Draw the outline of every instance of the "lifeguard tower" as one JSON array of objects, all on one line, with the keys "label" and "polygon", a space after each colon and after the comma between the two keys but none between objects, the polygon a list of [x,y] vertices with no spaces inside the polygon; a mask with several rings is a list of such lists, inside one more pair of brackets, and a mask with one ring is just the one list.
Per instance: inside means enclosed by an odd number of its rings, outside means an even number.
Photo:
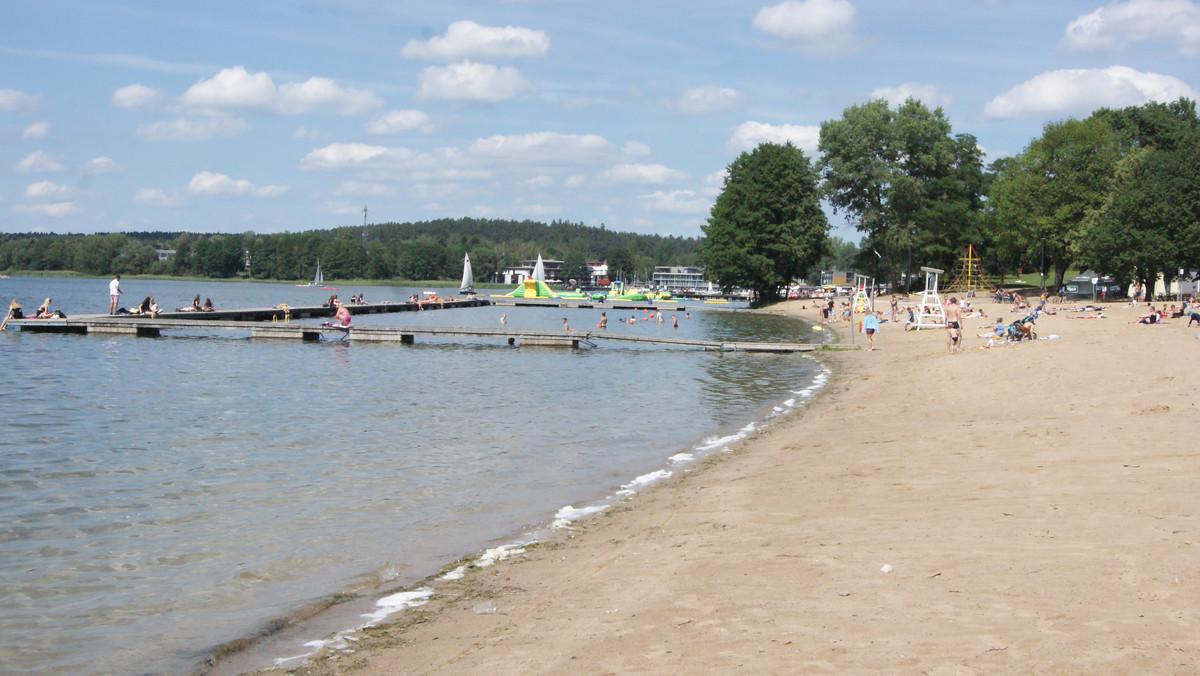
[{"label": "lifeguard tower", "polygon": [[873,313],[873,299],[868,289],[873,287],[873,279],[857,273],[854,276],[854,297],[851,299],[854,314]]},{"label": "lifeguard tower", "polygon": [[945,312],[938,295],[938,286],[939,276],[944,273],[944,270],[922,266],[921,270],[925,272],[925,285],[914,326],[917,331],[923,328],[944,328],[946,324]]}]

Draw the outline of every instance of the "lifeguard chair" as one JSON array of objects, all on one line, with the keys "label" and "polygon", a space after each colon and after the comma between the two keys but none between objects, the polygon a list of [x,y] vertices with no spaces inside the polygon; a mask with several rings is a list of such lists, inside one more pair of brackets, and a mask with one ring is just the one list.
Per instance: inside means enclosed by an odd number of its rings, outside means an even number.
[{"label": "lifeguard chair", "polygon": [[854,274],[854,280],[855,288],[854,295],[851,301],[854,314],[873,313],[873,299],[868,290],[868,282],[873,288],[873,279],[861,274]]},{"label": "lifeguard chair", "polygon": [[921,270],[925,272],[926,278],[925,285],[914,326],[917,331],[923,328],[945,328],[946,324],[945,312],[938,295],[938,286],[939,276],[944,273],[944,270],[922,266]]}]

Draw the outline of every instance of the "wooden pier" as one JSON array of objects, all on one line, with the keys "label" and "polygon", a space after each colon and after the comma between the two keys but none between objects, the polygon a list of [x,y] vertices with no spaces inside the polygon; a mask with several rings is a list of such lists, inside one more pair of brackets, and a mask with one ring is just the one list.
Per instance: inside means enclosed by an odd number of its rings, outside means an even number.
[{"label": "wooden pier", "polygon": [[296,340],[318,343],[323,337],[352,342],[392,342],[412,345],[418,336],[435,338],[460,337],[493,341],[501,345],[578,348],[582,344],[593,345],[599,341],[634,343],[698,350],[788,353],[813,351],[823,347],[816,344],[714,341],[694,339],[632,335],[606,331],[573,331],[508,328],[361,326],[347,330],[318,324],[281,321],[253,321],[194,317],[197,313],[171,313],[188,315],[185,319],[159,317],[91,315],[60,319],[34,319],[12,320],[9,325],[31,333],[64,333],[160,337],[163,331],[193,331],[230,330],[247,332],[254,338]]},{"label": "wooden pier", "polygon": [[[333,317],[335,310],[327,305],[305,306],[294,306],[281,305],[267,308],[250,308],[219,310],[209,312],[183,311],[160,312],[156,319],[176,319],[194,321],[253,321],[264,322]],[[375,314],[447,309],[484,306],[492,304],[487,299],[479,298],[463,298],[465,299],[412,302],[390,302],[355,304],[345,305],[352,315]],[[140,318],[144,317],[123,315],[115,318],[123,319]],[[106,314],[99,317],[111,317]]]}]

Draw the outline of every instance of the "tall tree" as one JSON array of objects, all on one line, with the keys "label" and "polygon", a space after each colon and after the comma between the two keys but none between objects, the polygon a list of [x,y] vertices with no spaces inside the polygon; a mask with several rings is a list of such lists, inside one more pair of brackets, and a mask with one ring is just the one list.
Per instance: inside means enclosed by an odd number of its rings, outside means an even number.
[{"label": "tall tree", "polygon": [[897,282],[900,270],[909,266],[913,257],[922,264],[947,266],[960,256],[967,243],[979,241],[983,185],[982,154],[973,135],[952,135],[952,129],[941,108],[930,110],[918,100],[910,98],[894,111],[881,99],[846,108],[841,119],[822,122],[819,146],[822,156],[819,165],[825,192],[835,212],[846,212],[856,223],[857,229],[865,235],[864,248],[878,252],[891,281]]},{"label": "tall tree", "polygon": [[729,165],[722,191],[711,210],[707,225],[702,226],[706,238],[699,253],[701,261],[707,266],[707,276],[727,291],[739,286],[753,290],[758,304],[772,303],[779,298],[781,289],[803,274],[825,254],[828,248],[828,222],[820,206],[816,174],[805,154],[790,143],[783,145],[765,142],[750,152],[744,152]]},{"label": "tall tree", "polygon": [[1092,115],[1094,119],[1109,126],[1118,137],[1123,156],[1115,180],[1103,203],[1081,227],[1076,247],[1079,256],[1100,271],[1140,281],[1151,296],[1159,273],[1167,282],[1177,277],[1179,268],[1193,271],[1200,267],[1200,169],[1195,158],[1200,157],[1200,124],[1194,100],[1182,99],[1171,103],[1152,102],[1119,110],[1101,109]]},{"label": "tall tree", "polygon": [[1070,119],[1045,125],[1041,137],[1033,140],[1020,155],[992,165],[996,172],[989,196],[989,208],[994,214],[1001,246],[1016,259],[1035,262],[1041,267],[1043,258],[1053,274],[1052,289],[1061,287],[1067,270],[1074,262],[1081,227],[1088,215],[1100,208],[1108,194],[1119,157],[1117,138],[1110,126],[1099,119],[1090,118],[1082,121]]}]

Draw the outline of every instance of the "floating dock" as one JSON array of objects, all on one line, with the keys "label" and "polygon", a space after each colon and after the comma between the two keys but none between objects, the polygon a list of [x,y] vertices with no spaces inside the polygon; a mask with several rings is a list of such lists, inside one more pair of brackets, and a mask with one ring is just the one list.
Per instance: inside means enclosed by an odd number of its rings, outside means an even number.
[{"label": "floating dock", "polygon": [[64,319],[27,319],[10,321],[10,325],[31,333],[64,333],[160,337],[163,331],[190,331],[231,330],[248,332],[253,338],[295,340],[317,343],[325,337],[352,342],[392,342],[411,345],[419,337],[462,337],[517,346],[566,347],[577,348],[582,344],[594,345],[599,341],[634,343],[711,351],[730,351],[788,353],[813,351],[822,348],[819,344],[788,343],[739,342],[631,335],[606,331],[573,331],[508,328],[362,326],[346,329],[298,322],[233,320],[213,317],[197,318],[197,313],[171,313],[188,315],[183,319],[158,317],[93,315]]},{"label": "floating dock", "polygon": [[[334,316],[334,309],[327,305],[307,306],[296,306],[281,305],[267,308],[249,308],[209,311],[180,311],[160,312],[156,319],[174,319],[194,321],[255,321],[259,322],[286,321],[298,319],[327,318]],[[396,303],[392,302],[353,304],[345,305],[352,315],[390,313],[486,306],[492,304],[485,298],[465,298],[463,299]],[[102,318],[131,319],[147,319],[137,315],[122,316],[97,315]],[[90,319],[96,316],[86,315]]]}]

